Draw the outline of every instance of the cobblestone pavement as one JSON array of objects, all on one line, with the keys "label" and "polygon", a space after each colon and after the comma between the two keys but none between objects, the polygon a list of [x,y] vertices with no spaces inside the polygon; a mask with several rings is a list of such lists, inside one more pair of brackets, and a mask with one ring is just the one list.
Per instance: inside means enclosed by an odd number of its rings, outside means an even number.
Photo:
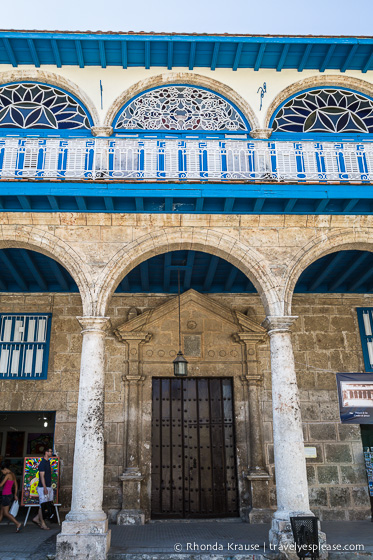
[{"label": "cobblestone pavement", "polygon": [[[262,524],[252,525],[240,522],[207,522],[199,521],[187,523],[167,523],[161,522],[151,523],[144,526],[123,526],[111,525],[112,535],[110,557],[128,559],[165,557],[170,559],[175,556],[187,558],[187,554],[198,555],[204,553],[206,558],[212,558],[213,554],[206,553],[202,545],[223,545],[222,555],[229,553],[231,559],[244,554],[237,548],[235,552],[228,548],[229,543],[238,545],[257,544],[259,549],[255,553],[260,554],[264,553],[264,543],[268,552],[268,535],[269,525]],[[30,523],[17,535],[14,526],[2,522],[0,526],[0,560],[46,560],[47,556],[55,553],[56,536],[60,530],[53,527],[50,531],[42,531]],[[349,551],[332,555],[332,559],[349,560],[347,559],[373,558],[373,524],[369,521],[358,521],[354,522],[326,522],[321,525],[327,536],[327,542],[331,545],[364,545],[363,554]]]}]

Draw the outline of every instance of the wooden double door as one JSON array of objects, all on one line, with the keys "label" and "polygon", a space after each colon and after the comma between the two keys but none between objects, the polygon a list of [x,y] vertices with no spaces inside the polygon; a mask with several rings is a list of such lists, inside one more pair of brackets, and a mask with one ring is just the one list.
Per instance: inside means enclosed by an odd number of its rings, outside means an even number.
[{"label": "wooden double door", "polygon": [[201,518],[238,516],[238,499],[232,378],[153,378],[152,405],[152,479],[151,502],[152,518]]}]

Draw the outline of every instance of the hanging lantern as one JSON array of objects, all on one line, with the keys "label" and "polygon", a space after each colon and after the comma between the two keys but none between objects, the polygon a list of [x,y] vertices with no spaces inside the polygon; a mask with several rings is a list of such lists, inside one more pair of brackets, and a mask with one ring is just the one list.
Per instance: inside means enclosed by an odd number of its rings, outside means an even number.
[{"label": "hanging lantern", "polygon": [[177,356],[173,362],[174,368],[174,375],[177,377],[186,377],[188,373],[187,370],[187,366],[188,362],[184,357],[181,348],[181,321],[180,298],[180,270],[178,270],[178,300],[179,322],[178,326],[179,328],[179,350]]}]

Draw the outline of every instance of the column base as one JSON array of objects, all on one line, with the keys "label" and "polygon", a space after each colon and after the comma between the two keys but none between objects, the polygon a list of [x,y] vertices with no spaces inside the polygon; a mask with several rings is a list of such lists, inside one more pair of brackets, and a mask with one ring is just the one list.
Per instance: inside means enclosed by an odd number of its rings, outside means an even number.
[{"label": "column base", "polygon": [[108,528],[108,522],[107,519],[103,521],[63,521],[61,532],[57,537],[56,560],[91,560],[106,560],[110,546],[111,532]]},{"label": "column base", "polygon": [[258,523],[271,523],[273,516],[273,510],[272,510],[268,508],[252,508],[249,513],[248,515],[248,519],[249,523],[253,524]]},{"label": "column base", "polygon": [[117,518],[117,525],[145,525],[145,514],[142,510],[130,509],[122,510],[118,513]]},{"label": "column base", "polygon": [[[273,515],[271,528],[269,532],[270,550],[276,554],[282,553],[288,560],[298,560],[298,557],[296,553],[294,540],[290,521],[290,517],[313,516],[312,512],[277,512]],[[326,543],[326,534],[321,531],[320,521],[318,527],[319,544],[320,548],[319,555],[320,559],[324,560],[328,558],[328,553],[322,548]]]}]

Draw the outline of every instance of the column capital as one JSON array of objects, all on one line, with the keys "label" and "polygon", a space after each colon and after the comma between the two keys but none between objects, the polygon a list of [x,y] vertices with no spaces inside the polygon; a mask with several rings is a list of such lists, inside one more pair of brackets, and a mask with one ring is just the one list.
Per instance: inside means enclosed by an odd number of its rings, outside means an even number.
[{"label": "column capital", "polygon": [[257,129],[252,129],[250,132],[250,136],[255,139],[268,139],[271,135],[273,129],[271,128],[265,128],[261,129],[259,128],[255,128]]},{"label": "column capital", "polygon": [[267,331],[269,336],[275,333],[281,333],[290,331],[293,325],[298,318],[297,316],[267,316],[265,320],[263,321],[262,325]]},{"label": "column capital", "polygon": [[94,126],[90,128],[93,135],[93,136],[98,137],[108,137],[112,135],[113,133],[113,127],[109,126]]},{"label": "column capital", "polygon": [[91,332],[104,333],[111,328],[111,324],[110,318],[106,317],[97,317],[91,316],[79,317],[78,315],[77,319],[82,328],[82,334],[86,332]]}]

